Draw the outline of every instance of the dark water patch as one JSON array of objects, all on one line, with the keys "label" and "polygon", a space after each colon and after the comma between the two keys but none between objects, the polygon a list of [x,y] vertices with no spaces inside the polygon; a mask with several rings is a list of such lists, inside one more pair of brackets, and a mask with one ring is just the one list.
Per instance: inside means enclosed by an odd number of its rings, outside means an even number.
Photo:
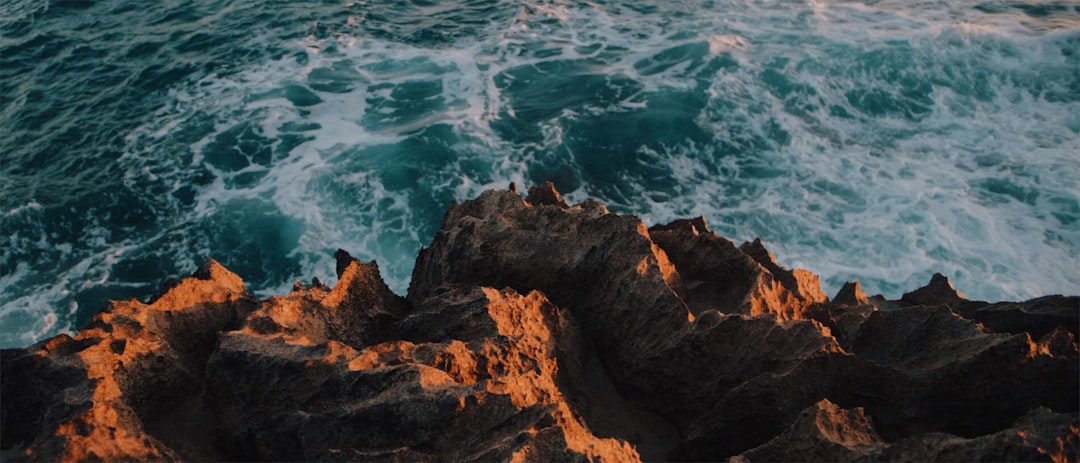
[{"label": "dark water patch", "polygon": [[188,54],[203,52],[208,49],[214,48],[213,45],[219,43],[225,43],[230,42],[230,37],[223,35],[199,32],[191,35],[184,40],[179,42],[173,47],[175,51]]},{"label": "dark water patch", "polygon": [[980,11],[993,14],[1008,12],[1008,8],[1006,4],[999,2],[986,2],[984,3],[976,4],[974,8]]},{"label": "dark water patch", "polygon": [[854,116],[843,106],[834,104],[829,106],[828,112],[830,116],[838,117],[845,119],[852,119]]},{"label": "dark water patch", "polygon": [[335,222],[366,230],[371,236],[365,239],[365,249],[379,253],[387,276],[398,281],[407,278],[411,267],[404,264],[412,261],[421,244],[433,236],[447,205],[455,200],[454,188],[462,184],[462,175],[472,175],[472,169],[486,170],[485,175],[490,176],[491,166],[478,165],[489,161],[460,150],[459,145],[476,142],[464,139],[450,125],[437,124],[404,138],[401,142],[354,149],[341,154],[337,167],[319,175],[308,185],[308,192],[328,200]]},{"label": "dark water patch", "polygon": [[655,13],[659,11],[659,6],[652,4],[632,2],[628,2],[623,5],[634,11],[646,15]]},{"label": "dark water patch", "polygon": [[159,26],[169,24],[187,24],[194,23],[206,16],[206,11],[201,11],[191,5],[184,5],[165,11],[160,18],[154,21],[150,22],[150,25]]},{"label": "dark water patch", "polygon": [[693,68],[701,65],[709,52],[709,44],[704,42],[696,42],[676,46],[665,50],[657,54],[634,63],[634,67],[641,75],[646,76],[661,73],[683,62],[690,62],[688,68]]},{"label": "dark water patch", "polygon": [[36,35],[23,42],[0,49],[0,56],[5,65],[19,63],[26,63],[32,65],[38,65],[58,55],[74,44],[79,42],[66,35],[44,32]]},{"label": "dark water patch", "polygon": [[934,104],[932,83],[927,76],[927,62],[906,42],[891,42],[889,48],[869,51],[861,54],[855,61],[856,65],[848,74],[860,84],[844,93],[848,103],[855,109],[870,116],[900,116],[910,120],[917,121],[929,114]]},{"label": "dark water patch", "polygon": [[274,140],[263,136],[261,128],[251,123],[242,122],[221,132],[209,143],[203,148],[203,152],[205,161],[216,168],[226,172],[234,172],[254,164],[265,166],[271,165],[273,158],[273,148]]},{"label": "dark water patch", "polygon": [[47,123],[59,115],[61,110],[60,108],[50,106],[42,103],[47,102],[50,98],[43,90],[37,89],[31,89],[23,95],[23,111],[12,119],[12,124],[10,127],[15,131],[35,131],[40,129]]},{"label": "dark water patch", "polygon": [[386,189],[392,191],[403,191],[413,189],[430,180],[425,178],[445,171],[458,161],[460,155],[451,147],[460,140],[450,125],[440,124],[427,127],[418,133],[405,138],[400,143],[380,145],[360,150],[350,155],[349,170],[357,172],[375,172]]},{"label": "dark water patch", "polygon": [[359,68],[372,73],[385,80],[393,79],[399,77],[404,77],[415,76],[420,74],[441,75],[453,72],[455,69],[453,65],[444,65],[436,63],[426,56],[420,56],[407,59],[396,59],[390,58],[374,61],[370,63],[361,64]]},{"label": "dark water patch", "polygon": [[160,91],[166,89],[192,75],[197,70],[194,66],[187,64],[166,64],[162,63],[149,66],[141,70],[133,79],[131,84],[141,90],[148,92]]},{"label": "dark water patch", "polygon": [[284,90],[285,96],[292,104],[298,107],[302,107],[313,106],[322,102],[323,100],[316,94],[308,88],[298,85],[287,85]]},{"label": "dark water patch", "polygon": [[976,164],[980,167],[993,167],[1002,164],[1007,158],[1006,154],[999,152],[993,152],[975,157]]},{"label": "dark water patch", "polygon": [[260,180],[268,174],[268,170],[247,170],[225,178],[225,185],[226,189],[244,189],[256,186]]},{"label": "dark water patch", "polygon": [[1064,226],[1072,226],[1080,221],[1080,202],[1077,198],[1063,197],[1050,197],[1047,201],[1051,208],[1051,215]]},{"label": "dark water patch", "polygon": [[315,140],[316,136],[283,133],[277,137],[278,142],[274,147],[274,159],[284,159],[288,157],[295,148],[309,141]]},{"label": "dark water patch", "polygon": [[34,27],[35,21],[32,14],[25,17],[14,19],[8,19],[0,24],[0,38],[7,39],[14,39],[23,37],[34,31]]},{"label": "dark water patch", "polygon": [[[1041,2],[1037,3],[1013,2],[1009,6],[1021,11],[1031,17],[1042,18],[1048,17],[1057,13],[1062,13],[1070,11],[1070,4],[1066,3]],[[1073,6],[1074,11],[1080,12],[1074,4]]]},{"label": "dark water patch", "polygon": [[300,122],[290,121],[283,124],[279,129],[283,132],[305,132],[317,130],[323,127],[319,124],[314,122]]},{"label": "dark water patch", "polygon": [[867,204],[866,200],[862,197],[860,193],[850,186],[835,182],[822,179],[811,182],[809,190],[821,194],[826,195],[830,198],[830,202],[834,202],[844,204],[857,210],[864,208]]},{"label": "dark water patch", "polygon": [[96,205],[83,208],[90,220],[82,219],[93,225],[100,225],[98,219],[107,224],[114,232],[112,238],[122,241],[134,237],[156,224],[160,214],[164,212],[164,208],[159,207],[158,201],[139,192],[128,190],[112,190],[98,195],[88,196]]},{"label": "dark water patch", "polygon": [[[148,284],[153,282],[161,275],[173,274],[177,270],[174,265],[169,265],[167,259],[160,259],[161,256],[139,255],[128,258],[124,258],[113,265],[110,276],[117,281],[130,282],[145,282]],[[100,295],[91,293],[83,295],[83,299],[100,298]]]},{"label": "dark water patch", "polygon": [[878,117],[892,115],[901,116],[910,120],[919,120],[930,112],[929,107],[908,99],[898,97],[894,94],[881,89],[855,89],[845,92],[846,100],[852,107],[867,115]]},{"label": "dark water patch", "polygon": [[983,198],[990,201],[1001,203],[1008,202],[1010,198],[1020,202],[1035,206],[1040,194],[1039,191],[1033,188],[1023,186],[1004,178],[988,178],[980,180],[973,180],[968,184]]},{"label": "dark water patch", "polygon": [[817,97],[818,93],[813,86],[795,81],[777,69],[769,68],[760,73],[760,78],[772,94],[783,101],[785,112],[811,120],[811,115],[819,110],[825,103],[821,98]]},{"label": "dark water patch", "polygon": [[350,60],[343,60],[334,63],[329,67],[322,67],[314,69],[309,73],[307,80],[308,86],[315,90],[331,93],[347,93],[353,90],[354,85],[367,83],[365,79],[355,70],[354,63]]},{"label": "dark water patch", "polygon": [[190,255],[197,256],[199,261],[213,257],[234,272],[243,275],[246,282],[253,287],[261,288],[272,287],[286,281],[288,277],[299,273],[299,264],[289,256],[297,247],[305,225],[301,222],[284,216],[273,206],[257,199],[236,200],[220,205],[212,215],[196,224],[190,225],[184,233],[183,241],[188,244]]},{"label": "dark water patch", "polygon": [[414,80],[395,84],[380,84],[367,88],[370,95],[366,100],[368,107],[362,119],[364,126],[373,130],[380,130],[400,126],[406,126],[446,110],[448,101],[443,95],[443,85],[441,80]]},{"label": "dark water patch", "polygon": [[584,56],[591,55],[601,49],[604,45],[600,43],[593,43],[586,45],[579,45],[574,47],[574,51],[578,54]]},{"label": "dark water patch", "polygon": [[[696,120],[706,103],[704,96],[695,92],[680,92],[670,91],[647,95],[644,108],[607,112],[561,120],[564,135],[563,143],[530,167],[530,176],[551,175],[561,183],[571,186],[578,182],[567,168],[580,177],[590,195],[621,205],[628,205],[635,202],[645,184],[651,193],[667,196],[676,194],[677,183],[664,157],[668,150],[695,144],[706,145],[712,141],[712,135],[697,125]],[[568,152],[572,157],[562,159]]]},{"label": "dark water patch", "polygon": [[53,10],[59,13],[65,13],[65,10],[84,10],[95,6],[99,2],[92,0],[53,0],[49,2],[49,10]]},{"label": "dark water patch", "polygon": [[1058,39],[1056,42],[1062,56],[1066,58],[1066,62],[1073,64],[1080,64],[1080,33],[1075,33],[1066,35]]},{"label": "dark water patch", "polygon": [[394,86],[391,91],[390,98],[400,101],[415,100],[421,100],[433,98],[442,94],[443,89],[441,81],[408,81]]},{"label": "dark water patch", "polygon": [[1015,86],[1027,89],[1034,98],[1053,103],[1067,103],[1080,102],[1080,72],[1077,72],[1075,67],[1055,66],[1040,66],[1039,68],[1026,70],[1022,72],[1013,73],[1010,77]]},{"label": "dark water patch", "polygon": [[[948,59],[946,64],[936,68],[934,72],[928,72],[927,76],[932,85],[949,88],[960,96],[971,98],[983,102],[991,102],[998,96],[994,88],[996,77],[992,70],[983,63],[969,58],[958,58]],[[1001,47],[993,47],[994,49],[986,52],[988,57],[1001,53]]]},{"label": "dark water patch", "polygon": [[131,46],[124,55],[125,58],[133,59],[144,58],[158,52],[165,43],[166,42],[140,42]]},{"label": "dark water patch", "polygon": [[[774,166],[770,163],[748,158],[743,158],[737,164],[739,167],[737,174],[740,179],[753,180],[763,180],[778,179],[789,174],[786,170]],[[731,173],[720,171],[721,174],[726,174],[731,175]]]},{"label": "dark water patch", "polygon": [[365,19],[361,25],[363,32],[373,37],[428,48],[444,48],[463,40],[473,40],[481,37],[490,26],[510,22],[521,9],[521,5],[497,0],[463,0],[452,5],[442,4],[426,4],[426,2],[374,2],[358,5],[356,13],[362,13]]},{"label": "dark water patch", "polygon": [[[90,96],[95,93],[101,93],[126,82],[129,76],[124,69],[114,65],[104,65],[98,67],[95,74],[84,81],[88,88],[85,92],[86,96]],[[97,107],[104,107],[109,106],[109,101],[91,101],[92,106]]]},{"label": "dark water patch", "polygon": [[760,74],[760,78],[773,95],[783,99],[793,94],[800,95],[816,95],[817,93],[813,87],[809,85],[795,82],[776,68],[767,68]]},{"label": "dark water patch", "polygon": [[178,185],[170,194],[178,203],[182,207],[190,207],[194,205],[196,201],[195,200],[198,193],[194,185]]},{"label": "dark water patch", "polygon": [[[78,251],[96,249],[99,245],[98,240],[123,241],[138,235],[148,227],[155,224],[161,211],[153,198],[147,198],[133,190],[114,190],[83,194],[76,198],[53,206],[41,206],[32,212],[16,217],[4,217],[3,227],[11,234],[7,236],[11,245],[3,257],[3,268],[15,269],[20,263],[28,265],[40,276],[56,275],[62,273],[83,257]],[[41,290],[35,285],[46,283],[31,280],[17,288],[8,288],[15,293],[7,296],[17,297],[27,292]],[[55,244],[43,246],[39,238]],[[100,228],[107,223],[108,229]]]},{"label": "dark water patch", "polygon": [[541,41],[523,43],[516,46],[516,53],[519,57],[523,58],[544,59],[559,56],[563,54],[563,50],[561,46],[553,46],[549,43]]},{"label": "dark water patch", "polygon": [[493,77],[495,84],[509,99],[514,112],[513,117],[529,124],[549,119],[567,110],[582,110],[584,105],[611,106],[640,91],[641,84],[624,75],[612,75],[602,73],[587,62],[578,60],[558,60],[511,68]]}]

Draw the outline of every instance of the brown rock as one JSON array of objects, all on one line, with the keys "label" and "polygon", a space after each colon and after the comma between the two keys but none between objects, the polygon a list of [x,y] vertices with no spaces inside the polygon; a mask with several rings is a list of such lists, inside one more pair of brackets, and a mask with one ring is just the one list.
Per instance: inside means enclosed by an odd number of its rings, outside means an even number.
[{"label": "brown rock", "polygon": [[771,301],[763,293],[776,286],[765,269],[727,240],[708,230],[704,221],[679,220],[665,225],[658,225],[649,229],[649,238],[662,249],[678,270],[679,277],[674,287],[695,314],[714,308],[724,313],[761,314],[776,308],[779,301]]},{"label": "brown rock", "polygon": [[825,399],[801,413],[794,423],[780,435],[763,445],[732,458],[729,462],[874,461],[943,461],[947,462],[992,461],[1075,461],[1080,450],[1080,430],[1077,426],[1077,414],[1057,414],[1046,408],[1035,408],[1026,413],[1008,428],[994,433],[970,439],[944,433],[919,434],[891,444],[885,442],[876,434],[871,418],[860,408],[844,410]]},{"label": "brown rock", "polygon": [[846,282],[833,299],[834,304],[850,305],[854,306],[870,304],[870,299],[862,290],[858,281],[853,282]]},{"label": "brown rock", "polygon": [[608,214],[605,209],[581,205],[570,208],[534,207],[509,192],[487,191],[475,200],[450,208],[431,247],[420,253],[408,296],[415,304],[448,288],[474,286],[511,287],[521,291],[540,290],[559,306],[569,308],[581,323],[586,336],[594,342],[601,357],[618,382],[631,379],[630,370],[677,339],[659,333],[676,333],[689,327],[692,314],[667,284],[674,276],[674,269],[663,252],[651,242],[644,226],[637,218]]},{"label": "brown rock", "polygon": [[[687,426],[708,410],[700,401],[714,401],[728,389],[777,368],[787,368],[814,357],[842,354],[822,325],[806,321],[778,321],[782,314],[795,314],[807,302],[779,283],[757,262],[714,234],[702,235],[697,231],[705,223],[690,221],[648,231],[637,218],[618,216],[585,204],[564,209],[533,207],[510,193],[488,191],[475,200],[450,208],[431,247],[421,252],[408,297],[416,303],[449,288],[475,285],[543,290],[557,305],[570,309],[596,347],[600,360],[620,392],[644,410],[655,412],[679,427]],[[708,279],[707,268],[725,268],[726,258],[715,255],[720,252],[743,263],[747,273],[734,273],[748,283],[739,299],[769,302],[775,310],[768,318],[744,318],[705,310],[696,320],[675,288],[689,280],[667,259],[667,253],[652,240],[669,245],[658,236],[672,237],[671,243],[690,242],[688,250],[677,255],[691,259],[696,245],[707,262],[715,262],[715,267],[683,265]],[[673,229],[688,234],[687,239],[676,238]]]},{"label": "brown rock", "polygon": [[[944,306],[919,307],[873,312],[863,324],[848,347],[849,351],[862,358],[898,369],[918,384],[905,393],[906,399],[896,401],[910,403],[903,411],[904,418],[883,431],[892,436],[907,435],[918,432],[942,431],[967,436],[983,434],[1006,427],[1029,409],[1042,405],[1059,410],[1074,410],[1080,407],[1077,396],[1068,392],[1076,387],[1078,371],[1073,346],[1057,344],[1062,351],[1056,356],[1043,351],[1029,336],[986,333],[975,323],[961,318]],[[981,403],[974,410],[970,403]],[[882,420],[891,421],[890,417],[882,416]]]},{"label": "brown rock", "polygon": [[[570,206],[562,198],[552,182],[544,182],[529,189],[526,201],[534,206],[549,205],[565,209]],[[516,186],[509,191],[515,194],[517,193]]]},{"label": "brown rock", "polygon": [[213,457],[197,443],[199,430],[167,424],[189,401],[197,401],[204,378],[203,368],[219,331],[232,328],[254,306],[239,277],[210,260],[191,277],[177,282],[148,305],[132,300],[113,303],[74,338],[63,335],[23,350],[4,351],[4,449],[20,458],[78,461],[93,459],[118,460],[165,460]]},{"label": "brown rock", "polygon": [[[621,460],[637,460],[637,453],[623,441],[596,438],[576,417],[565,395],[559,384],[580,383],[579,336],[574,325],[538,292],[523,297],[512,291],[476,288],[466,291],[445,293],[418,307],[401,325],[404,337],[415,340],[383,343],[358,351],[334,341],[314,346],[291,343],[288,336],[264,336],[242,331],[225,334],[208,368],[212,403],[221,410],[223,444],[232,458],[282,460],[379,460],[385,458],[432,461],[595,458]],[[441,326],[432,319],[438,312],[447,320],[461,320],[457,325]],[[390,449],[411,449],[407,454],[389,455]],[[296,405],[302,403],[303,415],[296,415]]]},{"label": "brown rock", "polygon": [[803,318],[803,313],[811,304],[828,301],[820,289],[817,276],[799,268],[793,271],[780,267],[759,240],[740,247],[708,230],[703,217],[691,220],[679,220],[666,225],[658,225],[649,229],[650,237],[668,256],[681,277],[674,287],[695,313],[712,308],[727,313],[740,313],[755,315],[768,313],[782,320]]},{"label": "brown rock", "polygon": [[1028,333],[1034,338],[1042,337],[1060,327],[1068,331],[1075,337],[1080,326],[1080,297],[1048,296],[1022,302],[1007,302],[992,304],[959,312],[964,316],[978,322],[991,331],[1005,333]]},{"label": "brown rock", "polygon": [[1052,297],[1017,303],[968,302],[941,276],[898,301],[867,297],[851,283],[831,303],[821,292],[815,274],[781,267],[758,239],[739,247],[709,230],[703,217],[647,228],[638,218],[613,214],[592,200],[570,207],[548,183],[531,189],[527,200],[512,190],[484,192],[479,198],[450,207],[431,247],[420,252],[407,300],[388,290],[374,262],[364,264],[339,250],[336,286],[295,284],[291,293],[257,302],[245,291],[242,280],[211,260],[190,278],[168,284],[152,302],[116,301],[74,337],[63,335],[27,348],[0,352],[3,460],[17,460],[558,461],[717,460],[1076,460],[1078,401],[1077,298]]},{"label": "brown rock", "polygon": [[963,294],[957,291],[949,279],[940,273],[935,273],[927,285],[914,291],[906,293],[901,297],[900,301],[908,304],[919,305],[937,305],[941,304],[946,305],[955,310],[961,310],[967,307],[970,302]]},{"label": "brown rock", "polygon": [[777,264],[774,255],[765,248],[759,237],[752,242],[744,243],[739,249],[753,258],[765,268],[799,299],[810,302],[826,302],[829,300],[820,289],[818,276],[806,270],[801,269],[789,270]]},{"label": "brown rock", "polygon": [[1055,413],[1046,408],[1041,407],[1033,409],[1020,418],[1010,427],[994,433],[972,438],[965,438],[943,433],[917,435],[892,444],[881,456],[881,461],[942,461],[946,462],[975,461],[1035,461],[1076,462],[1080,456],[1080,422],[1076,413],[1064,414]]},{"label": "brown rock", "polygon": [[844,410],[826,399],[822,399],[813,406],[804,410],[789,428],[766,444],[745,452],[730,461],[735,462],[776,461],[781,462],[810,461],[854,461],[872,458],[881,452],[886,446],[874,429],[871,421],[862,408]]}]

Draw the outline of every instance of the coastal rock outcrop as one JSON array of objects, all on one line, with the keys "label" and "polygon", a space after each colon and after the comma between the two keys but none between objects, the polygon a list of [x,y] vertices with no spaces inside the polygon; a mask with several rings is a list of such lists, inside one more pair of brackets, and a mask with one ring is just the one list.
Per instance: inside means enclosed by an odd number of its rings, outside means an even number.
[{"label": "coastal rock outcrop", "polygon": [[240,277],[212,261],[148,302],[114,301],[75,336],[62,335],[30,347],[2,351],[2,456],[4,460],[547,461],[809,461],[1014,460],[1076,461],[1080,443],[1077,327],[1080,298],[1059,296],[997,304],[967,300],[941,275],[896,301],[866,296],[854,281],[829,300],[810,271],[782,267],[759,239],[739,246],[709,230],[703,217],[649,227],[636,217],[614,214],[595,201],[570,206],[550,184],[540,184],[523,197],[515,190],[483,192],[478,198],[450,206],[431,245],[420,252],[407,296],[397,296],[385,286],[375,263],[363,263],[339,250],[336,285],[296,283],[291,293],[260,300],[248,293]]}]

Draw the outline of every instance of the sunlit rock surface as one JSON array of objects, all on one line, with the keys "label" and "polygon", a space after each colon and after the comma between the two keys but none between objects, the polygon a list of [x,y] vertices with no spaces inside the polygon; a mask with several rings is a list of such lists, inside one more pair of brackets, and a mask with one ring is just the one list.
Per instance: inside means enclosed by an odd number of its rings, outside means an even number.
[{"label": "sunlit rock surface", "polygon": [[516,189],[484,192],[479,198],[450,207],[431,246],[420,253],[407,298],[393,294],[385,285],[374,262],[364,264],[339,250],[337,284],[296,284],[292,293],[259,301],[245,290],[242,279],[212,260],[192,276],[165,288],[148,304],[133,300],[111,303],[80,333],[2,352],[2,460],[541,461],[1076,461],[1080,435],[1077,331],[1080,297],[1052,296],[1019,303],[969,301],[941,275],[895,302],[864,294],[854,281],[829,302],[811,271],[782,267],[759,240],[738,246],[710,231],[702,217],[649,227],[636,217],[612,214],[598,202],[568,205],[549,183],[521,196]]}]

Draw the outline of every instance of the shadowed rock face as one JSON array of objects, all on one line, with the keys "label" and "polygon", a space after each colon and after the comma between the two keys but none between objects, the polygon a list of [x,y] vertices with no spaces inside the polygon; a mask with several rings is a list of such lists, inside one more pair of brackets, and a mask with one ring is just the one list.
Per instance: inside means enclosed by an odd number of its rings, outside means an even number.
[{"label": "shadowed rock face", "polygon": [[451,205],[431,246],[420,253],[406,299],[387,289],[374,262],[365,264],[339,250],[337,285],[296,284],[292,293],[260,301],[249,295],[240,278],[213,261],[147,303],[132,300],[112,303],[75,336],[62,335],[27,348],[2,351],[2,460],[545,461],[725,460],[738,461],[1076,461],[1079,441],[1078,297],[1052,296],[1019,303],[970,302],[941,275],[895,302],[867,296],[852,282],[830,302],[810,271],[782,268],[759,240],[738,246],[710,231],[702,217],[649,227],[635,217],[614,215],[597,202],[568,205],[550,183],[532,187],[524,200],[516,191],[490,191],[460,205]]}]

